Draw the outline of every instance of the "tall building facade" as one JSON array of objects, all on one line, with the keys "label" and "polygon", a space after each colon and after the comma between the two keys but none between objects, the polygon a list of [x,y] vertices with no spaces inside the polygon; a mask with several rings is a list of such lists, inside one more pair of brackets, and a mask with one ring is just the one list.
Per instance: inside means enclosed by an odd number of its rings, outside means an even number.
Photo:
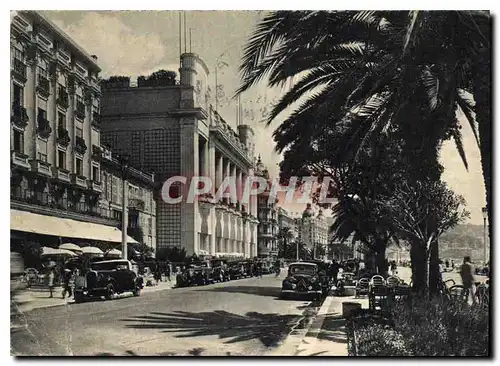
[{"label": "tall building facade", "polygon": [[297,220],[298,226],[298,239],[306,245],[312,253],[315,253],[320,246],[326,252],[329,237],[328,234],[328,224],[320,208],[318,215],[315,214],[311,204],[307,204],[307,206],[303,213],[301,218]]},{"label": "tall building facade", "polygon": [[[254,175],[254,150],[253,131],[249,125],[239,125],[236,132],[209,104],[209,91],[207,83],[209,71],[202,59],[194,53],[181,54],[180,83],[166,73],[163,77],[140,77],[134,86],[127,77],[111,78],[101,84],[103,92],[102,121],[101,127],[103,140],[113,151],[130,155],[132,164],[140,169],[154,172],[158,184],[156,192],[157,244],[158,248],[182,246],[191,254],[203,251],[211,254],[238,253],[248,257],[257,255],[257,202],[254,196],[246,205],[235,199],[227,199],[216,202],[201,199],[190,202],[186,201],[192,176],[208,176],[213,182],[211,196],[220,187],[225,177],[236,176],[239,183]],[[170,197],[183,196],[182,200],[175,204],[164,202],[160,197],[162,185],[169,177],[184,176],[188,184],[173,185],[170,189]]]},{"label": "tall building facade", "polygon": [[259,155],[254,174],[268,180],[268,186],[264,192],[260,193],[257,198],[257,206],[259,224],[258,225],[258,256],[262,258],[266,258],[273,260],[277,258],[278,254],[278,235],[279,231],[278,222],[278,214],[277,199],[270,199],[270,190],[271,184],[268,171],[263,164]]},{"label": "tall building facade", "polygon": [[[11,123],[10,127],[11,147],[11,228],[19,239],[29,234],[102,241],[121,242],[121,232],[117,228],[119,222],[113,215],[112,208],[102,204],[103,192],[103,177],[109,164],[104,164],[100,153],[100,103],[99,68],[96,57],[88,54],[55,25],[36,11],[20,11],[11,20]],[[137,181],[144,191],[152,192],[154,180],[152,175],[138,179],[132,177],[131,184]]]}]

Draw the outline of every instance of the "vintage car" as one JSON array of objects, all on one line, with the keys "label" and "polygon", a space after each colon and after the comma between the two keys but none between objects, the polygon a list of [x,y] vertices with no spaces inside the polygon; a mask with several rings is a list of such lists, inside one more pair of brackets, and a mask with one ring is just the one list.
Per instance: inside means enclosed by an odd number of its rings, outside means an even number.
[{"label": "vintage car", "polygon": [[237,262],[230,262],[232,263],[228,263],[228,267],[229,277],[232,280],[240,279],[245,277],[244,272],[244,267],[241,263]]},{"label": "vintage car", "polygon": [[323,292],[322,286],[320,281],[318,265],[314,263],[302,262],[297,262],[289,265],[287,277],[283,280],[282,284],[281,297],[284,299],[292,295],[297,295],[301,296],[306,295],[313,296],[314,298],[319,300],[322,296]]},{"label": "vintage car", "polygon": [[228,271],[224,270],[224,268],[220,266],[218,267],[214,267],[213,270],[212,274],[212,278],[214,282],[225,282],[230,280]]},{"label": "vintage car", "polygon": [[75,302],[82,302],[88,297],[100,297],[104,296],[107,300],[114,298],[115,294],[127,292],[132,292],[134,296],[139,296],[143,286],[143,279],[132,270],[132,265],[128,260],[120,259],[115,260],[108,260],[95,262],[90,264],[90,269],[82,276],[75,277],[75,285],[74,296]]},{"label": "vintage car", "polygon": [[335,280],[331,278],[329,274],[329,268],[330,264],[324,261],[318,260],[307,260],[303,262],[300,263],[312,263],[317,265],[318,267],[318,274],[322,290],[323,295],[327,295]]}]

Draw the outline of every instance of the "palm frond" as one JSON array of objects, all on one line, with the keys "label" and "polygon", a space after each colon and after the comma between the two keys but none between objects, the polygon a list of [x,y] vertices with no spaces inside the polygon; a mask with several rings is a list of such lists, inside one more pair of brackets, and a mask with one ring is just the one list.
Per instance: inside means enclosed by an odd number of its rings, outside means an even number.
[{"label": "palm frond", "polygon": [[464,115],[468,121],[474,135],[477,144],[479,147],[480,142],[478,133],[477,129],[477,125],[476,121],[474,117],[474,106],[471,100],[466,97],[464,93],[459,91],[457,94],[456,99],[458,105],[462,111]]}]

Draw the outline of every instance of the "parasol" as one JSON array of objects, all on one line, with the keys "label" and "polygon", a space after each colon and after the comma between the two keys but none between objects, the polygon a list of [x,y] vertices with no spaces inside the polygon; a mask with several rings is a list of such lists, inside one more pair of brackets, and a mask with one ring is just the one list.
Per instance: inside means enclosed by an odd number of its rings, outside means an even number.
[{"label": "parasol", "polygon": [[103,253],[99,248],[95,247],[88,246],[86,247],[81,248],[81,252],[84,254],[95,254],[102,255]]},{"label": "parasol", "polygon": [[81,247],[75,244],[71,243],[64,243],[59,246],[59,249],[69,250],[75,252],[81,252]]},{"label": "parasol", "polygon": [[41,256],[70,256],[72,257],[77,255],[71,251],[64,249],[56,249],[48,247],[42,247],[42,251]]}]

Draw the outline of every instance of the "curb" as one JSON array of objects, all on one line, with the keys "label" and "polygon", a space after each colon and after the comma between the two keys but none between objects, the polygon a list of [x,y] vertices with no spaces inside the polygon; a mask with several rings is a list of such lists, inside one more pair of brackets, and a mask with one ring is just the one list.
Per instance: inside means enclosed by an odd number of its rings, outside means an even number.
[{"label": "curb", "polygon": [[294,356],[298,354],[298,349],[301,345],[309,333],[316,331],[316,337],[320,330],[325,318],[332,300],[331,294],[328,294],[314,318],[310,325],[306,328],[301,330],[295,334],[292,334],[297,331],[293,330],[283,342],[276,348],[265,354],[264,356]]}]

